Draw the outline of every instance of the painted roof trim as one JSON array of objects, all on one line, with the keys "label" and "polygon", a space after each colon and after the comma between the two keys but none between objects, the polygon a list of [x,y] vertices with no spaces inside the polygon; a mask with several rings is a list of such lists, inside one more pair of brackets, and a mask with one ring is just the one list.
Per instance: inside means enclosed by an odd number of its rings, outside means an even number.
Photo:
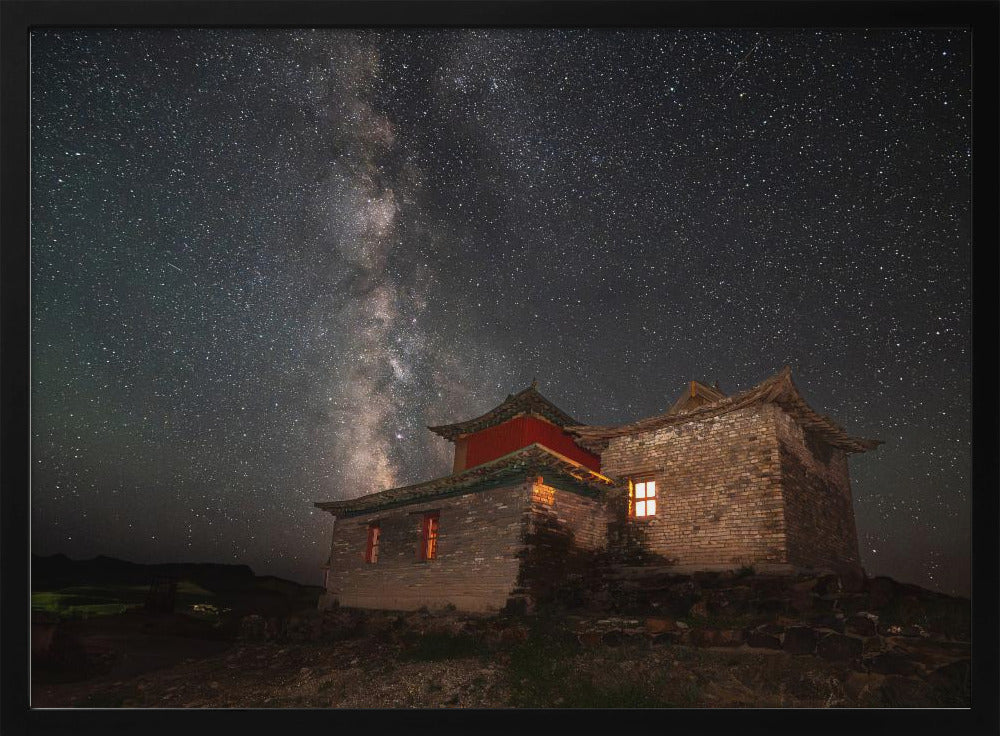
[{"label": "painted roof trim", "polygon": [[566,431],[578,438],[578,444],[593,452],[601,453],[612,438],[650,431],[669,426],[714,418],[755,404],[770,403],[776,404],[789,414],[805,429],[812,431],[830,444],[847,452],[858,453],[874,449],[883,442],[879,440],[852,437],[828,416],[820,414],[807,405],[792,380],[790,365],[749,390],[702,405],[688,411],[673,412],[669,410],[665,413],[626,424],[614,426],[567,426]]},{"label": "painted roof trim", "polygon": [[347,500],[314,503],[314,506],[337,516],[353,515],[388,507],[420,502],[463,490],[471,492],[477,484],[516,474],[554,470],[574,483],[598,491],[615,486],[615,481],[580,464],[575,461],[540,444],[533,443],[494,460],[455,474],[407,486],[386,490]]}]

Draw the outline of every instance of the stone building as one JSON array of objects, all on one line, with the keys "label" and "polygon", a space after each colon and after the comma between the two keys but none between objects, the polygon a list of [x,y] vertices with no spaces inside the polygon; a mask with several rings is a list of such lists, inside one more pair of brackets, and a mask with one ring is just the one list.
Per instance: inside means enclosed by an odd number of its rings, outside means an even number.
[{"label": "stone building", "polygon": [[429,428],[455,444],[453,472],[448,476],[347,500],[315,504],[336,517],[320,607],[342,606],[402,610],[450,605],[468,611],[496,611],[521,600],[530,606],[569,580],[595,574],[608,559],[684,572],[752,567],[759,571],[859,570],[858,548],[846,455],[875,448],[880,442],[851,437],[828,417],[815,413],[800,396],[787,367],[751,389],[731,396],[695,380],[665,413],[618,426],[583,426],[542,396],[534,383],[483,415],[463,422]]}]

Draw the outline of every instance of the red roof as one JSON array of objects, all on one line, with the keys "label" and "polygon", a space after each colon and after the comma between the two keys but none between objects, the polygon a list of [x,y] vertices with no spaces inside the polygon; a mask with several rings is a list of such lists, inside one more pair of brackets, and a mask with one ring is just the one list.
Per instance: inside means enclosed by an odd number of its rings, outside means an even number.
[{"label": "red roof", "polygon": [[428,427],[432,432],[452,441],[462,435],[469,434],[503,422],[521,414],[535,414],[543,417],[560,427],[571,425],[579,425],[579,422],[564,412],[537,391],[537,383],[533,382],[528,388],[507,397],[501,404],[478,417],[453,424]]}]

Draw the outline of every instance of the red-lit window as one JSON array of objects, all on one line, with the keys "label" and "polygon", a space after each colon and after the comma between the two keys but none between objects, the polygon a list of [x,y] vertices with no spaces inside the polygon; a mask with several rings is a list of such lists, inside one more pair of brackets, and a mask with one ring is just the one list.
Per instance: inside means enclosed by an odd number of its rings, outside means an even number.
[{"label": "red-lit window", "polygon": [[630,495],[630,507],[631,515],[638,518],[649,517],[655,515],[656,511],[656,486],[655,481],[651,480],[647,480],[632,483],[632,491]]},{"label": "red-lit window", "polygon": [[427,560],[436,558],[437,554],[437,546],[439,519],[438,513],[429,513],[424,515],[422,523],[421,543],[420,552],[420,559]]},{"label": "red-lit window", "polygon": [[368,526],[367,540],[364,560],[368,563],[377,563],[378,557],[380,534],[380,529],[379,524],[375,523]]}]

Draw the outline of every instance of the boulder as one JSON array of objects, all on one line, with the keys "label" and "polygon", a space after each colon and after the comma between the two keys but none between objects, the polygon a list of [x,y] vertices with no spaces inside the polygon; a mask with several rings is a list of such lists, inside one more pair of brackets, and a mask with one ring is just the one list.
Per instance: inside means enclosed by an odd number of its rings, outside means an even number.
[{"label": "boulder", "polygon": [[847,633],[868,637],[875,636],[877,632],[878,616],[867,612],[859,612],[846,619],[845,626]]},{"label": "boulder", "polygon": [[750,585],[753,596],[757,598],[769,598],[782,595],[786,588],[788,580],[780,576],[771,576],[757,575],[750,581]]},{"label": "boulder", "polygon": [[670,645],[681,644],[683,636],[682,632],[679,630],[677,631],[669,631],[661,633],[655,635],[652,640],[654,644],[663,645]]},{"label": "boulder", "polygon": [[646,632],[653,635],[668,632],[673,632],[678,631],[677,623],[672,619],[668,618],[655,618],[651,617],[646,619],[645,624],[645,628]]},{"label": "boulder", "polygon": [[800,614],[808,612],[812,610],[814,606],[814,596],[812,592],[808,590],[792,590],[789,596],[789,604],[792,609]]},{"label": "boulder", "polygon": [[840,582],[843,593],[855,594],[860,592],[864,589],[866,581],[864,572],[860,569],[856,569],[845,570],[840,573]]},{"label": "boulder", "polygon": [[845,630],[845,624],[843,619],[835,614],[825,613],[812,616],[809,621],[812,627],[828,629],[842,634]]},{"label": "boulder", "polygon": [[745,641],[748,646],[756,648],[777,649],[781,649],[782,645],[781,641],[777,636],[757,630],[748,632],[745,636]]},{"label": "boulder", "polygon": [[704,618],[708,616],[708,609],[706,601],[700,600],[693,604],[690,609],[690,615]]},{"label": "boulder", "polygon": [[739,647],[743,642],[743,631],[734,629],[717,630],[715,646],[730,647]]},{"label": "boulder", "polygon": [[842,595],[838,600],[838,609],[842,611],[846,614],[855,614],[867,610],[870,606],[869,595],[865,592]]},{"label": "boulder", "polygon": [[816,587],[816,592],[821,596],[828,596],[836,598],[843,592],[840,576],[832,573],[821,576],[818,580]]},{"label": "boulder", "polygon": [[742,631],[728,629],[724,630],[696,628],[691,630],[689,637],[689,641],[693,646],[704,647],[738,647],[743,641],[743,636]]},{"label": "boulder", "polygon": [[819,639],[816,649],[817,655],[827,660],[834,661],[850,661],[862,657],[863,644],[860,638],[834,633],[830,633]]},{"label": "boulder", "polygon": [[811,592],[815,590],[819,580],[815,577],[810,577],[806,579],[795,583],[791,585],[791,591],[806,591]]},{"label": "boulder", "polygon": [[781,614],[787,611],[789,605],[787,599],[776,597],[766,598],[757,601],[754,607],[756,613],[766,615]]},{"label": "boulder", "polygon": [[815,651],[818,637],[815,631],[809,627],[801,626],[793,626],[786,630],[782,646],[783,650],[792,654],[811,654]]},{"label": "boulder", "polygon": [[711,613],[733,616],[748,613],[751,608],[750,590],[746,587],[738,587],[712,593],[708,601],[708,608]]},{"label": "boulder", "polygon": [[898,585],[895,581],[890,578],[882,576],[878,576],[870,580],[868,584],[869,601],[872,608],[880,609],[886,606],[896,597]]},{"label": "boulder", "polygon": [[756,627],[756,631],[777,636],[785,633],[786,628],[784,625],[772,622],[768,622]]},{"label": "boulder", "polygon": [[823,613],[833,613],[837,607],[838,599],[836,596],[826,595],[813,597],[812,606],[813,610]]}]

